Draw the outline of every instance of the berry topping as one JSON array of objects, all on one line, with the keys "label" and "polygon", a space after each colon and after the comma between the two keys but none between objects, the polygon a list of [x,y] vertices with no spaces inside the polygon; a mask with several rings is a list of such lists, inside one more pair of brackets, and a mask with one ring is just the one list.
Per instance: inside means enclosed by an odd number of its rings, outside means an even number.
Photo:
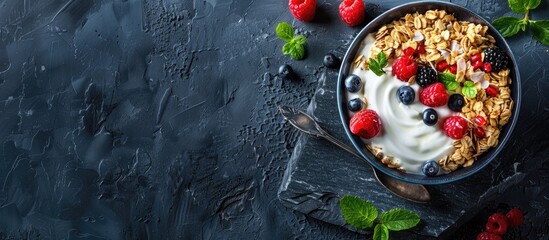
[{"label": "berry topping", "polygon": [[358,92],[362,87],[362,83],[361,78],[354,74],[350,74],[345,80],[345,86],[348,91],[352,93]]},{"label": "berry topping", "polygon": [[395,76],[400,80],[406,82],[408,81],[410,77],[414,76],[417,72],[418,66],[416,62],[409,56],[401,56],[395,60],[392,67],[392,71]]},{"label": "berry topping", "polygon": [[457,66],[455,63],[453,66],[452,64],[449,68],[449,69],[452,74],[456,74],[457,72]]},{"label": "berry topping", "polygon": [[461,112],[462,107],[465,105],[465,101],[463,96],[460,94],[453,94],[449,97],[448,106],[452,111],[457,112]]},{"label": "berry topping", "polygon": [[422,165],[422,170],[423,174],[429,177],[432,177],[437,175],[439,171],[440,168],[437,162],[435,161],[430,160],[425,162]]},{"label": "berry topping", "polygon": [[436,124],[438,120],[438,116],[437,112],[433,109],[432,108],[428,108],[424,110],[422,115],[422,119],[425,124],[429,126],[432,126]]},{"label": "berry topping", "polygon": [[400,101],[401,102],[406,105],[412,104],[415,99],[415,93],[414,89],[409,86],[401,86],[397,91],[397,96]]},{"label": "berry topping", "polygon": [[507,219],[508,217],[509,225],[512,227],[517,227],[523,223],[524,222],[524,218],[523,213],[520,209],[516,208],[512,208],[506,215]]},{"label": "berry topping", "polygon": [[472,62],[472,65],[473,69],[476,69],[482,66],[483,64],[483,62],[479,61],[475,61],[477,62]]},{"label": "berry topping", "polygon": [[506,69],[509,63],[509,59],[507,55],[504,51],[499,48],[495,47],[491,47],[484,50],[485,57],[483,61],[491,64],[491,70],[498,72],[503,69]]},{"label": "berry topping", "polygon": [[416,52],[415,51],[412,47],[408,47],[408,48],[404,50],[404,55],[407,56],[414,56],[412,55]]},{"label": "berry topping", "polygon": [[310,21],[314,19],[316,8],[316,0],[289,0],[289,8],[292,14],[297,20],[304,21]]},{"label": "berry topping", "polygon": [[485,227],[487,232],[496,234],[501,235],[505,234],[509,225],[509,223],[507,217],[501,213],[498,212],[493,214],[489,217]]},{"label": "berry topping", "polygon": [[359,98],[353,98],[355,99],[351,99],[348,103],[348,109],[353,112],[361,111],[364,105],[363,101]]},{"label": "berry topping", "polygon": [[328,53],[328,54],[324,56],[323,62],[326,67],[330,68],[335,69],[339,67],[341,63],[340,59],[333,54],[332,53]]},{"label": "berry topping", "polygon": [[446,135],[453,139],[458,140],[462,138],[467,133],[468,129],[468,121],[463,118],[459,116],[454,116],[446,118],[443,124],[443,128]]},{"label": "berry topping", "polygon": [[491,72],[492,68],[490,63],[487,62],[483,64],[482,68],[484,72],[489,73]]},{"label": "berry topping", "polygon": [[484,128],[480,127],[478,127],[474,129],[473,132],[477,137],[482,138],[486,137],[486,133]]},{"label": "berry topping", "polygon": [[419,93],[419,98],[420,102],[427,106],[432,107],[438,107],[447,104],[449,97],[443,84],[439,82],[432,84],[424,88],[420,88]]},{"label": "berry topping", "polygon": [[481,127],[484,126],[487,122],[487,121],[483,116],[477,115],[479,116],[474,117],[472,121],[476,124],[477,127]]},{"label": "berry topping", "polygon": [[425,87],[437,81],[437,72],[432,68],[424,65],[420,65],[418,68],[416,76],[416,81],[420,87]]},{"label": "berry topping", "polygon": [[382,123],[378,115],[375,111],[368,109],[359,112],[354,115],[353,116],[350,121],[350,131],[354,134],[364,138],[369,139],[374,137],[380,132],[382,127]]},{"label": "berry topping", "polygon": [[343,22],[349,26],[354,26],[358,25],[364,21],[365,15],[365,9],[364,5],[363,0],[343,0],[339,6],[339,10],[340,16]]},{"label": "berry topping", "polygon": [[479,53],[473,55],[468,59],[472,62],[474,62],[481,61],[482,63],[482,55]]},{"label": "berry topping", "polygon": [[296,75],[291,66],[284,64],[279,67],[279,76],[283,79],[289,80],[297,78],[296,77]]},{"label": "berry topping", "polygon": [[425,46],[422,40],[420,43],[419,41],[417,48],[416,47],[416,52],[419,54],[425,54],[426,52],[425,50]]},{"label": "berry topping", "polygon": [[496,234],[486,232],[482,232],[477,235],[476,240],[502,240],[501,236],[500,236]]},{"label": "berry topping", "polygon": [[447,62],[444,60],[440,61],[439,63],[437,63],[436,67],[437,71],[441,72],[445,71],[448,67],[449,66]]},{"label": "berry topping", "polygon": [[495,87],[490,85],[489,87],[485,89],[487,95],[491,97],[494,97],[498,95],[498,89]]}]

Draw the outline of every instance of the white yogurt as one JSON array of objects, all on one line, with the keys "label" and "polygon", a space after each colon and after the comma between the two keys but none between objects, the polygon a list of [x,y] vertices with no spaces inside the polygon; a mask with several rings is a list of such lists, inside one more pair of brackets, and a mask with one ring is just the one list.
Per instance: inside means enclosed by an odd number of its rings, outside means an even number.
[{"label": "white yogurt", "polygon": [[[411,85],[416,94],[414,102],[409,105],[402,104],[397,97],[396,93],[399,87],[408,84],[397,79],[392,73],[392,61],[389,61],[388,66],[383,70],[387,73],[377,77],[371,70],[362,70],[353,66],[350,72],[360,77],[363,83],[363,93],[347,93],[347,100],[359,97],[365,97],[368,103],[367,108],[377,112],[383,124],[383,130],[375,137],[371,139],[363,139],[365,143],[381,147],[384,156],[390,156],[394,158],[393,162],[398,163],[408,173],[421,174],[421,166],[425,161],[432,160],[436,161],[453,152],[452,139],[445,135],[440,126],[445,118],[454,114],[447,106],[434,107],[438,114],[438,123],[431,127],[422,122],[422,114],[425,109],[430,108],[420,103],[418,94],[419,86],[415,84]],[[370,56],[370,49],[374,44],[374,34],[369,34],[361,44],[358,55],[364,55],[367,60]]]}]

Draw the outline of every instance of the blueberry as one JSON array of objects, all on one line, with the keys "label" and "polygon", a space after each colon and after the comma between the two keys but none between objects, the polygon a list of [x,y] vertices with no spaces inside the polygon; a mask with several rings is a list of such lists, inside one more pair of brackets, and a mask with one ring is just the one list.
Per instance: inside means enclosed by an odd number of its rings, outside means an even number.
[{"label": "blueberry", "polygon": [[348,91],[352,93],[358,92],[362,87],[362,83],[361,78],[354,74],[350,74],[345,80],[345,86]]},{"label": "blueberry", "polygon": [[397,91],[397,96],[402,103],[406,105],[412,104],[415,98],[415,93],[414,89],[409,86],[401,86]]},{"label": "blueberry", "polygon": [[350,111],[355,112],[362,110],[364,104],[362,100],[358,98],[353,98],[355,99],[351,99],[348,103],[348,108]]},{"label": "blueberry", "polygon": [[437,175],[439,171],[440,168],[437,162],[431,160],[423,163],[422,168],[422,170],[423,174],[429,177],[432,177]]},{"label": "blueberry", "polygon": [[453,94],[449,97],[448,106],[452,111],[459,112],[461,112],[462,107],[465,105],[465,101],[462,95],[460,94]]},{"label": "blueberry", "polygon": [[433,109],[432,108],[428,108],[423,111],[422,118],[424,123],[429,126],[432,126],[436,124],[438,120],[438,116],[437,112]]},{"label": "blueberry", "polygon": [[296,76],[294,71],[293,71],[292,67],[286,64],[284,64],[279,67],[279,76],[283,79],[289,79],[287,80],[295,79]]},{"label": "blueberry", "polygon": [[324,58],[323,62],[326,67],[330,68],[335,69],[339,67],[341,63],[340,59],[335,56],[334,54],[330,53],[328,53],[328,54],[324,56]]}]

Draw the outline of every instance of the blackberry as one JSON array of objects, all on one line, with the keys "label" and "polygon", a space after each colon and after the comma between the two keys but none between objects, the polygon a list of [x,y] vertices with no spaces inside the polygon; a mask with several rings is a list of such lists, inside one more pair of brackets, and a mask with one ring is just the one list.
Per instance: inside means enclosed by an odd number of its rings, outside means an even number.
[{"label": "blackberry", "polygon": [[420,65],[417,72],[416,77],[416,82],[417,82],[419,86],[424,87],[436,82],[437,78],[437,74],[436,70],[430,67],[424,65]]},{"label": "blackberry", "polygon": [[486,62],[490,63],[491,67],[491,71],[498,72],[502,70],[507,68],[509,63],[509,59],[505,52],[502,50],[496,47],[491,47],[484,50],[485,57],[484,58],[484,62]]}]

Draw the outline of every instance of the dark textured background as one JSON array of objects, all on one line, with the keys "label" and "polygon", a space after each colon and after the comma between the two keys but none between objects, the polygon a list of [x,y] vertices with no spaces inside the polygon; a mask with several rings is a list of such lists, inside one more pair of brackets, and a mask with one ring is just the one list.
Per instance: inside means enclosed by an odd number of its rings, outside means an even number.
[{"label": "dark textured background", "polygon": [[[330,50],[341,56],[359,28],[347,28],[339,19],[337,11],[338,1],[318,1],[317,18],[313,23],[296,22],[287,9],[287,1],[193,0],[0,0],[0,238],[28,239],[354,239],[362,236],[336,226],[326,224],[284,207],[277,198],[277,190],[299,133],[286,124],[277,113],[277,104],[289,104],[306,109],[323,73],[322,56]],[[523,33],[509,40],[520,66],[523,84],[531,86],[524,93],[520,121],[501,161],[509,159],[519,162],[516,167],[527,174],[526,179],[518,186],[504,192],[458,232],[456,238],[470,239],[478,233],[490,212],[510,206],[519,206],[527,212],[527,221],[520,229],[508,234],[509,239],[549,239],[549,168],[548,157],[549,82],[547,70],[549,49],[532,39],[530,34]],[[308,58],[297,63],[281,53],[282,42],[274,35],[275,23],[286,20],[308,37]],[[511,13],[504,0],[452,1],[467,7],[491,20],[498,16]],[[282,81],[276,74],[279,64],[290,63],[301,77],[300,81]],[[386,0],[378,3],[366,1],[368,19],[403,1]],[[531,18],[538,19],[549,16],[549,2],[543,0],[540,9],[532,12]]]}]

